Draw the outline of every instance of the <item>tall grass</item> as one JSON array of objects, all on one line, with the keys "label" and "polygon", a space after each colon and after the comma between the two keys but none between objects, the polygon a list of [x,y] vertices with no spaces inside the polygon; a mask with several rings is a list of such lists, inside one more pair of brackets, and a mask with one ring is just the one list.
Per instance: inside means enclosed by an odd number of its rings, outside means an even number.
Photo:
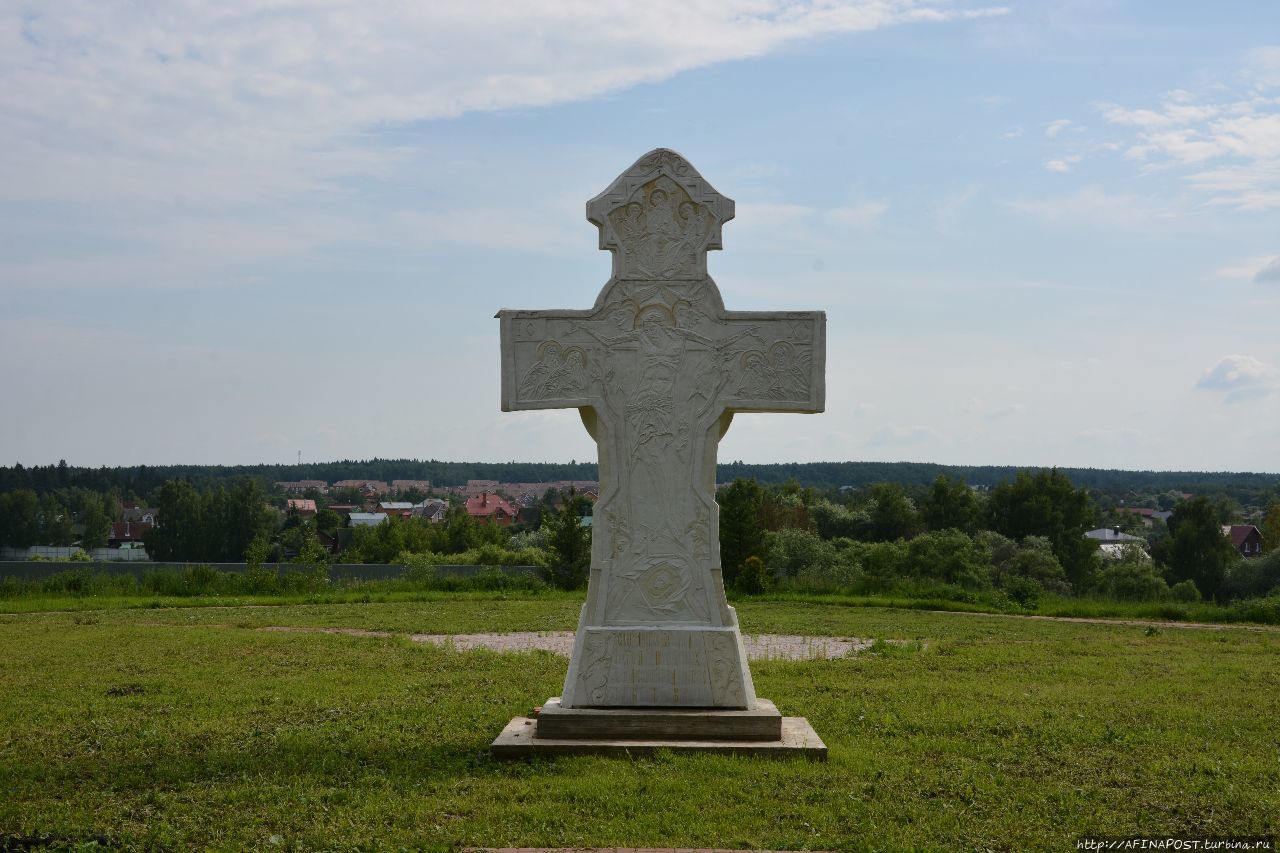
[{"label": "tall grass", "polygon": [[108,573],[88,567],[65,570],[39,580],[26,580],[10,577],[0,580],[0,599],[47,598],[105,598],[158,597],[175,598],[289,596],[334,592],[502,591],[539,592],[547,588],[542,579],[531,575],[508,573],[491,566],[470,577],[440,574],[432,567],[415,567],[398,579],[330,581],[325,567],[290,567],[286,568],[252,567],[242,572],[229,572],[205,565],[194,565],[183,569],[167,568],[148,570],[141,575]]}]

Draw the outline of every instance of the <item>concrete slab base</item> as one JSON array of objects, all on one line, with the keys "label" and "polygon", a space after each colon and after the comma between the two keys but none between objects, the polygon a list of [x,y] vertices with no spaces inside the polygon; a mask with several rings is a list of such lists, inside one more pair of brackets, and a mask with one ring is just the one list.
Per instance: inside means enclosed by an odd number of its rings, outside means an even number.
[{"label": "concrete slab base", "polygon": [[779,741],[782,736],[782,716],[771,701],[760,698],[753,710],[669,708],[564,708],[558,696],[545,702],[537,718],[537,737],[542,739],[601,740],[605,741],[622,739],[711,741],[724,740]]},{"label": "concrete slab base", "polygon": [[546,738],[537,736],[538,719],[530,717],[515,717],[491,745],[491,755],[501,759],[525,759],[538,756],[577,755],[602,755],[625,756],[644,755],[663,750],[679,753],[731,754],[777,758],[805,758],[811,760],[826,761],[827,747],[804,717],[781,717],[781,737],[777,740],[712,740],[616,738],[612,739]]}]

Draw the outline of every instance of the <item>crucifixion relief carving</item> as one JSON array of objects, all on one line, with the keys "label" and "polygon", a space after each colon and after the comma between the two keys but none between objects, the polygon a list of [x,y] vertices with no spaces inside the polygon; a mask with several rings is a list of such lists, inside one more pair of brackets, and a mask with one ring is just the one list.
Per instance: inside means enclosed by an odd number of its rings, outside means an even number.
[{"label": "crucifixion relief carving", "polygon": [[817,311],[771,312],[728,311],[707,271],[707,250],[721,248],[721,227],[734,216],[734,201],[721,195],[676,152],[661,148],[644,156],[587,205],[587,218],[600,229],[599,247],[613,253],[613,274],[589,310],[501,310],[502,410],[576,408],[598,447],[601,491],[595,510],[589,585],[561,703],[565,708],[650,706],[753,709],[755,696],[734,611],[726,603],[721,572],[715,483],[717,446],[736,412],[820,412],[824,406],[825,316]]}]

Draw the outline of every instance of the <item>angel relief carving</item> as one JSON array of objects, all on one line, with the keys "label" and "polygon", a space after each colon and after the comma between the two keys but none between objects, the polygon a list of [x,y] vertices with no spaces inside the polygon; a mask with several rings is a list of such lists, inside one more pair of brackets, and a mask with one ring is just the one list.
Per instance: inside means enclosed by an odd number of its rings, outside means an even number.
[{"label": "angel relief carving", "polygon": [[705,206],[695,203],[673,183],[669,187],[653,186],[648,191],[640,190],[632,200],[614,210],[609,216],[623,255],[623,271],[625,275],[662,280],[696,276],[699,271],[698,255],[705,250],[711,224],[710,215]]},{"label": "angel relief carving", "polygon": [[589,372],[587,355],[583,348],[576,346],[566,346],[554,340],[542,343],[538,348],[536,361],[522,376],[520,382],[520,393],[523,400],[553,399],[577,399],[587,394],[593,377]]},{"label": "angel relief carving", "polygon": [[768,350],[749,350],[741,353],[737,376],[737,384],[733,394],[737,399],[756,400],[803,400],[808,398],[810,393],[811,353],[806,349],[798,349],[788,341],[775,342]]}]

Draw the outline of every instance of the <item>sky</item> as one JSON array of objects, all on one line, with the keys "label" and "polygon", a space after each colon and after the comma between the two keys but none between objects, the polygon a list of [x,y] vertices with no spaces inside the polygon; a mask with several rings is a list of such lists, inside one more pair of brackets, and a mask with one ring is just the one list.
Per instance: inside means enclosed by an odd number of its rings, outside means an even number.
[{"label": "sky", "polygon": [[480,461],[594,461],[596,449],[573,411],[500,412],[497,309],[589,308],[611,270],[583,205],[650,148],[673,147],[738,208],[708,266],[730,309],[827,311],[827,412],[739,415],[719,448],[721,462],[885,461],[1280,472],[1280,6],[1268,0],[1200,2],[841,0],[544,0],[504,3],[407,3],[382,0],[0,1],[0,465],[240,464],[401,457]]}]

